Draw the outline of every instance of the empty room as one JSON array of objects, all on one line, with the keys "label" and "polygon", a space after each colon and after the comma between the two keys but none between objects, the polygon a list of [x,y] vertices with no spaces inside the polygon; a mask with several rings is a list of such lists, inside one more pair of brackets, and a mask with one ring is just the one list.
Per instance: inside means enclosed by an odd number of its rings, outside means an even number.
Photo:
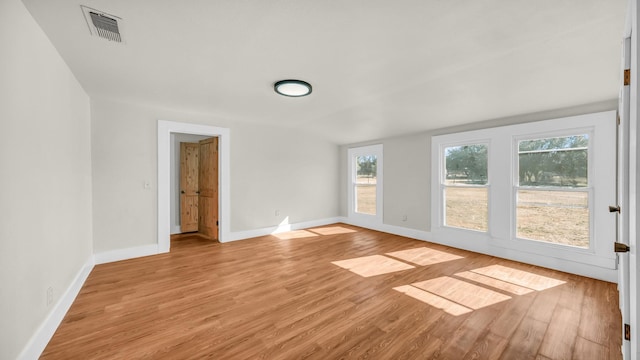
[{"label": "empty room", "polygon": [[274,1],[213,1],[0,0],[0,359],[592,359],[640,359],[636,244],[640,236],[640,132],[638,108],[638,0]]}]

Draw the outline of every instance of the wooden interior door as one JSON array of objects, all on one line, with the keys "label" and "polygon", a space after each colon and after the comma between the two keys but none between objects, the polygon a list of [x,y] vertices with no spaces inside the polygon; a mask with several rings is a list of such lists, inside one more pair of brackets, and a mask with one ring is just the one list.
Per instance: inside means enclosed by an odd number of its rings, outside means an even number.
[{"label": "wooden interior door", "polygon": [[199,220],[198,231],[199,233],[212,239],[218,239],[218,137],[213,137],[199,142],[200,147],[199,154],[199,188],[200,192],[199,201]]},{"label": "wooden interior door", "polygon": [[199,149],[200,145],[197,143],[180,143],[180,187],[181,191],[180,196],[180,220],[181,232],[191,232],[198,231],[198,217],[199,207],[198,203],[199,175]]}]

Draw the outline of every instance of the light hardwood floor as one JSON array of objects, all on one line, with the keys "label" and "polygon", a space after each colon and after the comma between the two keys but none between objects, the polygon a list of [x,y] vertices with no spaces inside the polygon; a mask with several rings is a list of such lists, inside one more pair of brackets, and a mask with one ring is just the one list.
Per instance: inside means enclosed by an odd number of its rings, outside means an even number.
[{"label": "light hardwood floor", "polygon": [[344,358],[401,359],[620,359],[620,318],[616,285],[610,283],[346,225],[335,225],[222,244],[191,236],[172,238],[171,253],[96,266],[43,354],[41,359],[303,359],[340,359]]}]

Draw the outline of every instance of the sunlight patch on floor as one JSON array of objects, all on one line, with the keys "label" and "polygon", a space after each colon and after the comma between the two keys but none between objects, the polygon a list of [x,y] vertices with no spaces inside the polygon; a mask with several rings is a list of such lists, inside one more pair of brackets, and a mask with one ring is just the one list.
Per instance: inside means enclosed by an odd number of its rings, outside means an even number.
[{"label": "sunlight patch on floor", "polygon": [[331,262],[335,265],[348,270],[363,277],[368,277],[416,268],[414,266],[380,255],[373,255],[369,256]]},{"label": "sunlight patch on floor", "polygon": [[471,309],[431,293],[417,288],[410,285],[405,285],[393,288],[395,290],[429,305],[442,310],[452,315],[457,316],[465,314],[474,311]]},{"label": "sunlight patch on floor", "polygon": [[272,235],[282,240],[296,239],[301,238],[315,237],[319,236],[319,235],[309,231],[305,230],[294,230],[296,231],[291,231],[273,234]]},{"label": "sunlight patch on floor", "polygon": [[529,288],[520,286],[515,284],[479,274],[469,271],[454,274],[456,277],[460,277],[468,280],[495,288],[504,291],[517,295],[524,295],[533,292],[534,290]]},{"label": "sunlight patch on floor", "polygon": [[425,247],[410,249],[387,253],[385,254],[393,257],[422,266],[431,265],[464,258],[464,257]]},{"label": "sunlight patch on floor", "polygon": [[[444,276],[400,286],[393,287],[393,289],[428,305],[442,310],[450,315],[458,316],[512,299],[507,293],[517,296],[522,296],[537,291],[542,291],[566,283],[564,281],[501,265],[492,265],[460,272],[448,276]],[[331,262],[333,264],[363,277],[370,277],[378,275],[413,269],[417,266],[428,266],[464,258],[465,257],[425,247],[421,247],[391,252],[380,255],[374,255]],[[409,263],[417,265],[412,267]]]},{"label": "sunlight patch on floor", "polygon": [[485,267],[472,270],[472,272],[513,284],[539,291],[545,290],[560,285],[565,284],[565,281],[555,279],[539,275],[529,272],[500,265],[492,265]]},{"label": "sunlight patch on floor", "polygon": [[322,235],[334,235],[339,234],[354,233],[358,231],[351,229],[339,226],[331,226],[329,227],[325,227],[309,229],[308,230],[317,234]]},{"label": "sunlight patch on floor", "polygon": [[[505,301],[509,300],[513,297],[501,293],[506,292],[519,296],[565,284],[565,281],[551,278],[529,272],[500,265],[493,265],[479,268],[454,274],[455,277],[445,276],[394,288],[394,289],[422,302],[456,316]],[[502,292],[493,291],[489,288],[495,289]]]},{"label": "sunlight patch on floor", "polygon": [[505,301],[511,299],[511,297],[495,291],[457,279],[446,276],[441,277],[411,284],[413,286],[464,306],[475,310]]}]

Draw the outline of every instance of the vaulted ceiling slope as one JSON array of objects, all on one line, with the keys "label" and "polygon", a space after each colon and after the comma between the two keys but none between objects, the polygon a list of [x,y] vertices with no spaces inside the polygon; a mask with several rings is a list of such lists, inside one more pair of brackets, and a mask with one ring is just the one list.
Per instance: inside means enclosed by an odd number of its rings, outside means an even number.
[{"label": "vaulted ceiling slope", "polygon": [[[24,0],[25,5],[53,42],[91,98],[105,98],[207,113],[230,120],[255,122],[312,131],[336,143],[348,143],[455,125],[587,104],[617,98],[620,75],[620,55],[626,0],[364,0],[340,1],[296,0],[177,1],[173,0],[55,0]],[[121,18],[122,44],[91,36],[80,6],[84,5]],[[303,98],[286,98],[273,92],[273,82],[295,77],[312,83],[313,95]]]}]

